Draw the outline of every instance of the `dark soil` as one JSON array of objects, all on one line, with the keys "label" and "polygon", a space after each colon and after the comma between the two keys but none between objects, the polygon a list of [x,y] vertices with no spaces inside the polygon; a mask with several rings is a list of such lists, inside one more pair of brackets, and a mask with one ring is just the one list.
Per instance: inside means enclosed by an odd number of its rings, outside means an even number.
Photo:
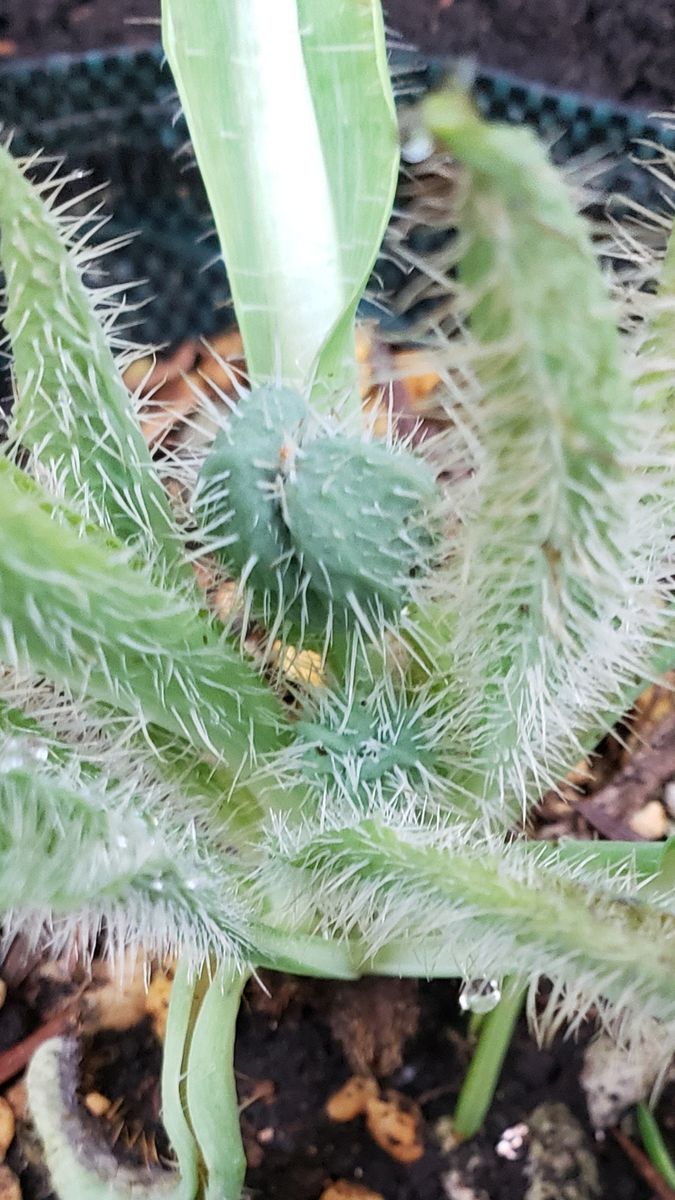
[{"label": "dark soil", "polygon": [[[583,1028],[577,1043],[557,1039],[549,1049],[537,1049],[522,1021],[514,1038],[483,1133],[452,1152],[443,1149],[435,1132],[438,1122],[452,1112],[471,1049],[466,1037],[466,1018],[459,1018],[456,983],[440,982],[420,985],[418,1032],[404,1044],[401,1066],[378,1083],[403,1095],[421,1112],[425,1155],[411,1165],[401,1165],[375,1144],[361,1118],[341,1124],[328,1119],[325,1104],[353,1072],[342,1047],[333,1036],[327,1014],[331,984],[322,984],[323,997],[316,994],[317,985],[268,973],[269,1002],[254,983],[245,997],[239,1021],[235,1062],[248,1167],[246,1186],[254,1200],[316,1200],[331,1181],[358,1182],[388,1200],[447,1200],[444,1180],[452,1169],[477,1196],[494,1200],[522,1200],[527,1189],[526,1156],[512,1162],[494,1152],[503,1131],[525,1120],[541,1102],[560,1103],[583,1125],[586,1147],[596,1161],[601,1187],[598,1200],[648,1200],[651,1193],[610,1136],[598,1142],[590,1130],[578,1078],[582,1052],[590,1031]],[[147,1020],[118,1033],[103,1031],[86,1040],[81,1092],[98,1091],[113,1101],[115,1116],[96,1123],[83,1109],[84,1136],[113,1141],[119,1158],[125,1162],[144,1160],[166,1162],[169,1147],[159,1121],[160,1046]],[[30,1126],[21,1121],[7,1162],[21,1178],[24,1200],[53,1200]],[[673,1108],[673,1087],[665,1094],[658,1116],[667,1129]],[[353,1004],[356,1009],[364,984],[338,986],[354,992]],[[0,1010],[0,1035],[7,1035],[8,1006]],[[278,996],[283,1012],[274,1007]]]},{"label": "dark soil", "polygon": [[385,0],[391,25],[430,55],[471,55],[482,65],[512,72],[534,81],[622,101],[648,108],[673,106],[675,102],[675,5],[672,0],[537,0]]},{"label": "dark soil", "polygon": [[[432,56],[473,56],[483,65],[515,73],[538,82],[615,99],[648,108],[672,107],[675,102],[675,4],[670,0],[552,0],[384,0],[390,27]],[[0,49],[6,55],[36,56],[56,52],[74,52],[117,45],[147,44],[157,40],[160,0],[28,0],[3,0],[0,10]]]},{"label": "dark soil", "polygon": [[[422,985],[419,1032],[407,1045],[400,1070],[381,1082],[420,1103],[425,1121],[426,1154],[412,1166],[399,1164],[372,1142],[362,1118],[341,1125],[327,1119],[324,1108],[327,1099],[351,1074],[350,1068],[326,1024],[309,1009],[290,1009],[280,1024],[252,1011],[241,1016],[237,1058],[240,1087],[244,1096],[254,1079],[268,1078],[275,1084],[275,1099],[269,1104],[254,1104],[245,1113],[252,1136],[272,1130],[260,1166],[249,1170],[246,1183],[259,1200],[317,1200],[330,1179],[357,1180],[389,1200],[444,1200],[443,1175],[452,1167],[465,1168],[470,1159],[479,1158],[480,1166],[471,1176],[472,1187],[486,1190],[491,1200],[520,1200],[526,1188],[522,1162],[510,1163],[494,1154],[501,1131],[520,1121],[542,1100],[561,1100],[583,1118],[584,1104],[578,1081],[580,1048],[559,1041],[551,1050],[538,1051],[524,1028],[515,1038],[484,1134],[450,1155],[442,1152],[432,1129],[437,1119],[452,1112],[464,1069],[461,1038],[457,1038],[457,987],[445,981]],[[639,1182],[628,1177],[624,1158],[610,1145],[600,1164],[605,1200],[637,1200],[644,1195]]]},{"label": "dark soil", "polygon": [[84,51],[126,45],[149,45],[159,40],[159,0],[0,0],[0,38],[5,41],[4,54],[25,57],[37,57],[54,53],[80,53]]}]

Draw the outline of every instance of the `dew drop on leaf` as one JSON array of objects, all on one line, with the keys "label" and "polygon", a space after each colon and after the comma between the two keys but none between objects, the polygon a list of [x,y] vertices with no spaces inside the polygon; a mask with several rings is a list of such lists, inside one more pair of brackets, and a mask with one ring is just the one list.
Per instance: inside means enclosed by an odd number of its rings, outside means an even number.
[{"label": "dew drop on leaf", "polygon": [[481,1015],[491,1012],[497,1005],[501,998],[501,991],[498,980],[483,978],[481,979],[469,980],[465,982],[459,996],[459,1005],[462,1010]]},{"label": "dew drop on leaf", "polygon": [[20,770],[35,766],[36,763],[45,763],[48,758],[48,748],[47,743],[38,738],[30,736],[7,737],[0,748],[0,774],[6,774],[16,770]]}]

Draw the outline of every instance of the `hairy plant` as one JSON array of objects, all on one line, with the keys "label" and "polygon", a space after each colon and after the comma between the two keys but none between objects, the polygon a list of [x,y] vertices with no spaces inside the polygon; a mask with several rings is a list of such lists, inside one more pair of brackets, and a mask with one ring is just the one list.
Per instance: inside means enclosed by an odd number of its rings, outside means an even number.
[{"label": "hairy plant", "polygon": [[[6,940],[17,931],[89,952],[102,928],[110,946],[178,956],[163,1070],[163,1113],[180,1171],[165,1178],[126,1176],[90,1146],[84,1159],[69,1116],[70,1046],[56,1043],[41,1049],[30,1071],[34,1110],[60,1194],[115,1200],[162,1190],[183,1199],[238,1197],[243,1170],[231,1066],[236,1011],[244,979],[259,965],[349,979],[367,972],[464,978],[469,999],[508,974],[511,1024],[518,992],[547,975],[553,986],[543,1026],[581,1019],[591,1004],[626,1037],[645,1019],[662,1022],[665,1056],[675,1043],[675,911],[673,846],[529,843],[522,832],[528,807],[587,751],[675,656],[672,590],[675,483],[672,417],[673,251],[664,222],[656,222],[662,250],[649,258],[634,230],[621,235],[640,269],[610,281],[566,184],[531,133],[482,122],[461,92],[428,101],[419,118],[459,163],[452,261],[434,275],[454,304],[455,333],[428,337],[428,352],[444,381],[445,431],[416,445],[399,437],[394,419],[379,437],[358,402],[354,316],[390,213],[399,154],[378,0],[275,0],[274,11],[261,0],[164,0],[164,37],[225,254],[251,379],[236,403],[204,404],[212,434],[189,421],[175,450],[152,459],[110,348],[115,297],[87,282],[94,252],[56,173],[31,183],[33,166],[0,151],[0,259],[5,278],[5,322],[14,363],[15,403],[0,470],[0,895]],[[235,589],[231,620],[211,612],[191,570],[196,554]],[[289,651],[311,653],[315,670],[305,677],[285,670]]]}]

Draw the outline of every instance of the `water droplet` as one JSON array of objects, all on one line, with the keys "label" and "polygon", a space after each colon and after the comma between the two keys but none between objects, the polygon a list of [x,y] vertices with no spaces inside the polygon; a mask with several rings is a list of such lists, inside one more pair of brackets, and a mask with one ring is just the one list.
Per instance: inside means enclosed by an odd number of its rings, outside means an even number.
[{"label": "water droplet", "polygon": [[411,164],[418,164],[426,160],[433,154],[434,148],[433,140],[428,132],[422,129],[418,129],[411,134],[403,143],[401,147],[401,156],[404,162]]},{"label": "water droplet", "polygon": [[501,991],[498,980],[483,978],[466,981],[462,988],[459,998],[459,1005],[462,1010],[481,1015],[491,1012],[497,1005],[501,998]]},{"label": "water droplet", "polygon": [[47,743],[36,737],[29,735],[25,736],[11,736],[6,738],[0,749],[0,773],[5,774],[17,770],[26,769],[38,763],[43,763],[47,761],[49,752]]}]

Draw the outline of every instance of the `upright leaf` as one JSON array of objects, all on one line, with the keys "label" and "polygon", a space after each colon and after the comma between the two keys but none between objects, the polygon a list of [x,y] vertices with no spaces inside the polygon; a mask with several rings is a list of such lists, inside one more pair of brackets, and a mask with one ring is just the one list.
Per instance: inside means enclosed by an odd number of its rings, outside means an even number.
[{"label": "upright leaf", "polygon": [[315,396],[329,407],[338,395],[355,389],[352,319],[374,261],[391,210],[398,166],[398,146],[394,110],[385,57],[380,0],[216,0],[210,5],[184,0],[165,0],[163,7],[163,42],[183,104],[198,163],[206,186],[226,264],[250,373],[256,382],[282,382],[306,391],[313,382]]},{"label": "upright leaf", "polygon": [[51,178],[41,189],[31,184],[18,162],[0,145],[0,261],[6,282],[4,322],[10,338],[16,393],[10,440],[31,452],[42,473],[59,492],[123,541],[136,544],[161,573],[190,579],[189,570],[183,566],[179,538],[165,493],[156,473],[133,410],[132,401],[118,371],[105,332],[95,308],[95,295],[84,285],[83,272],[88,252],[74,240],[82,221],[69,220],[47,201],[50,193],[59,196],[59,180]]},{"label": "upright leaf", "polygon": [[[641,680],[650,677],[657,648],[674,641],[665,579],[670,573],[673,504],[672,433],[631,388],[614,305],[586,226],[563,179],[529,131],[484,123],[462,94],[446,94],[428,100],[425,111],[430,127],[466,168],[460,183],[458,261],[461,302],[469,328],[471,364],[478,386],[456,423],[471,430],[474,490],[456,534],[446,570],[439,573],[433,592],[446,617],[447,642],[437,647],[449,670],[449,705],[455,709],[455,725],[467,730],[467,742],[456,755],[477,771],[469,778],[488,804],[502,805],[504,797],[523,803],[556,781],[626,708]],[[449,344],[449,359],[457,353],[457,343]]]}]

